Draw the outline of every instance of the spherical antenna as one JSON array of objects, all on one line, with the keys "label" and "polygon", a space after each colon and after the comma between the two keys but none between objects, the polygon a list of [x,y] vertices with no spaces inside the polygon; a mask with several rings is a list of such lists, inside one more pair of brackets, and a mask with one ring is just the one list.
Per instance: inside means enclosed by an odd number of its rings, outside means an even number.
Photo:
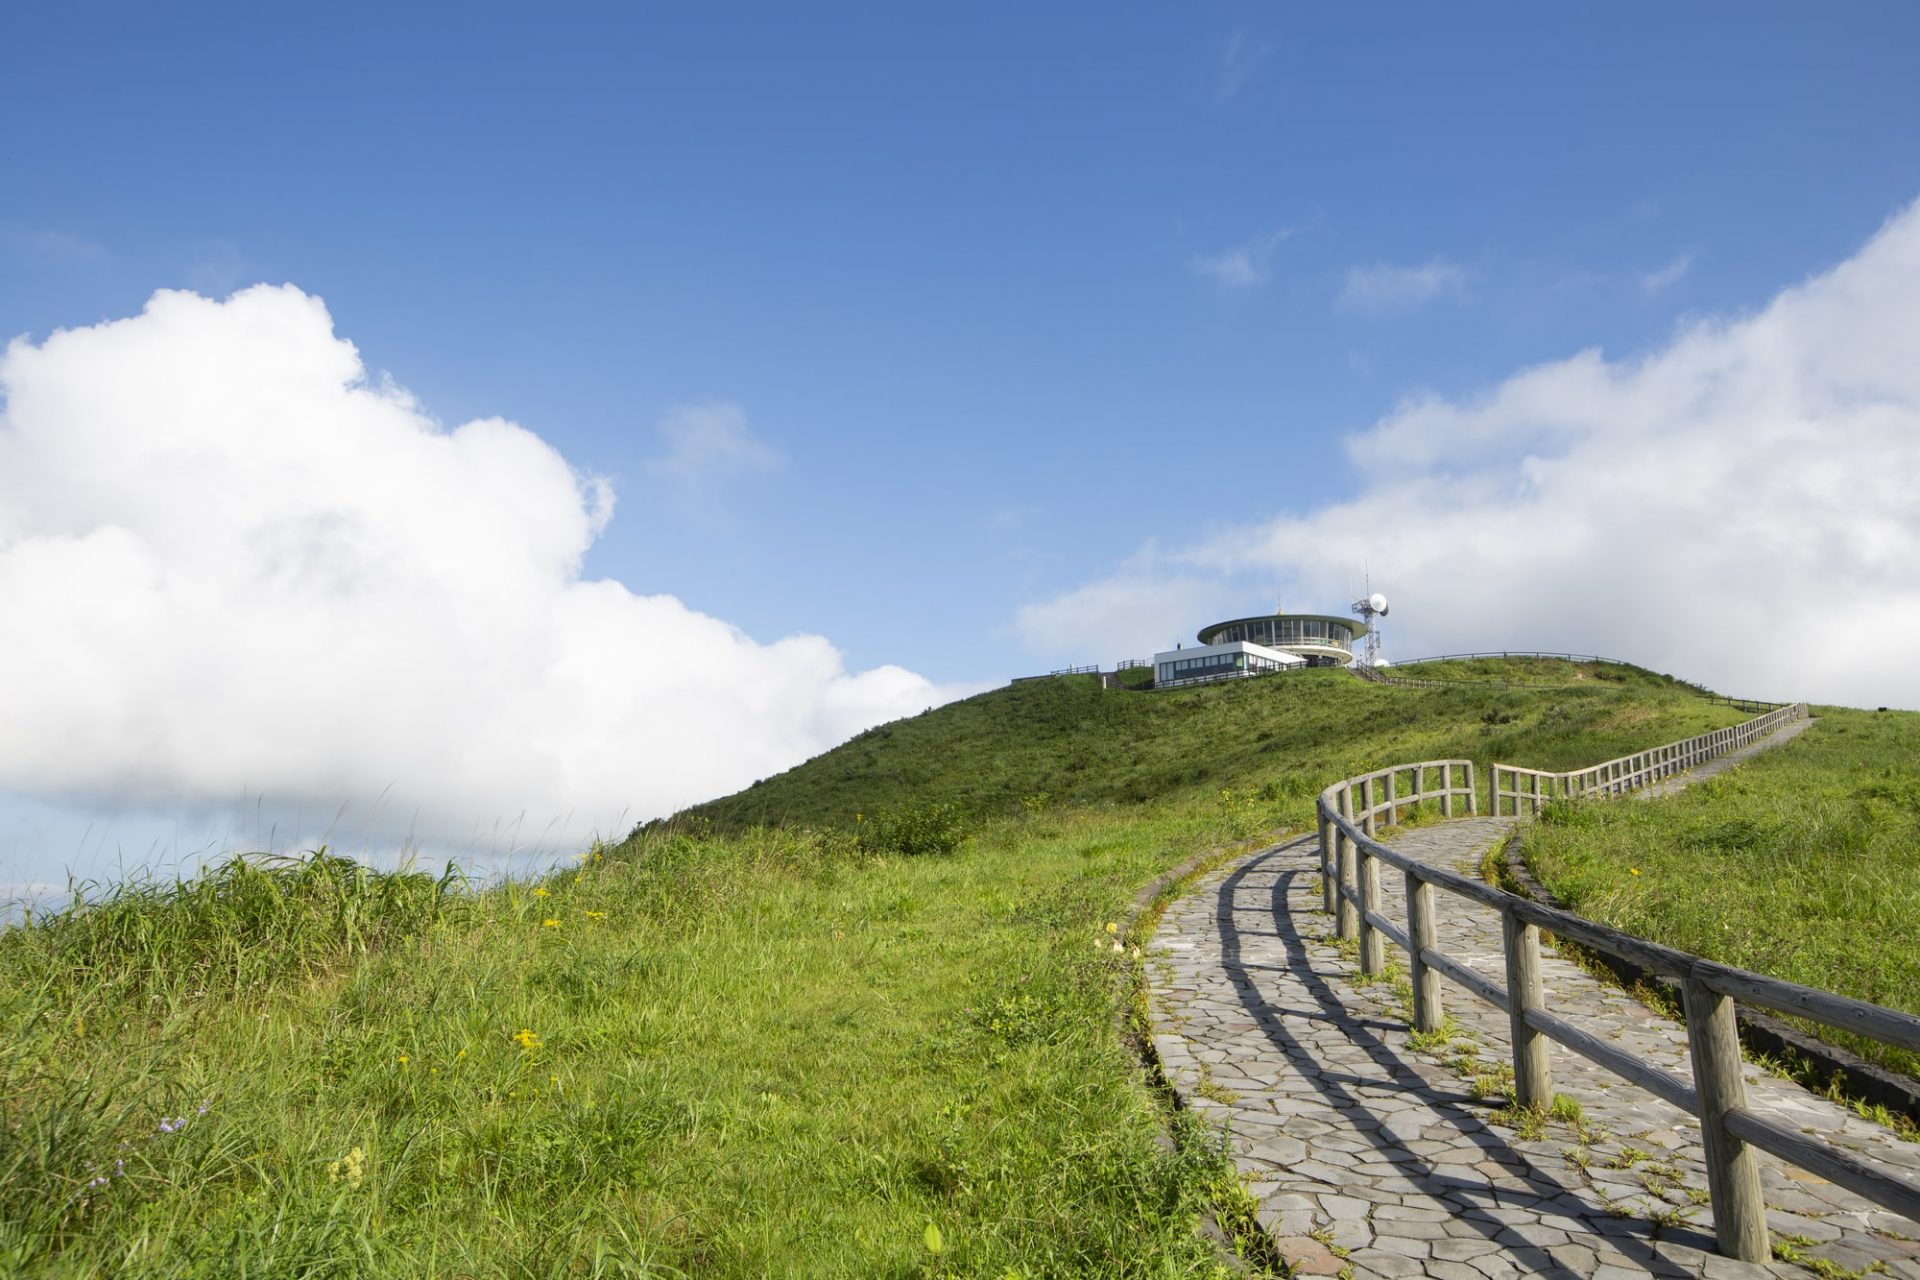
[{"label": "spherical antenna", "polygon": [[1382,616],[1386,616],[1390,610],[1387,598],[1382,593],[1374,593],[1369,598],[1369,603],[1372,607],[1372,610]]}]

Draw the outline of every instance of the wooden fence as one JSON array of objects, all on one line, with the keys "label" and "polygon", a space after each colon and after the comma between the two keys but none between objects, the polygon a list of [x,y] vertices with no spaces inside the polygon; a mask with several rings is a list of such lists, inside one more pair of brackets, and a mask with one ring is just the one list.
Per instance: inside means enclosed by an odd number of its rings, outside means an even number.
[{"label": "wooden fence", "polygon": [[[1384,942],[1391,941],[1408,954],[1416,1029],[1432,1033],[1444,1023],[1441,975],[1509,1014],[1516,1098],[1521,1106],[1546,1109],[1552,1100],[1549,1042],[1561,1045],[1700,1119],[1717,1240],[1722,1253],[1749,1262],[1765,1261],[1771,1252],[1753,1147],[1757,1147],[1903,1216],[1920,1221],[1920,1182],[1747,1107],[1734,1005],[1736,999],[1920,1053],[1920,1017],[1735,968],[1644,940],[1399,853],[1374,838],[1378,821],[1395,824],[1404,805],[1437,799],[1451,817],[1459,799],[1475,811],[1474,766],[1461,759],[1399,765],[1338,782],[1321,793],[1317,806],[1325,908],[1335,915],[1340,937],[1358,940],[1362,972],[1379,975],[1385,968]],[[1538,947],[1542,930],[1680,982],[1692,1070],[1690,1079],[1665,1071],[1547,1010]],[[1609,794],[1652,781],[1740,746],[1807,710],[1797,703],[1735,727],[1568,774],[1548,774],[1495,764],[1493,799],[1540,805],[1546,796]],[[1500,984],[1436,948],[1436,888],[1492,908],[1502,916],[1505,984]],[[1404,928],[1381,913],[1380,865],[1404,875],[1406,911]],[[1522,778],[1560,779],[1561,791],[1523,783]],[[1504,793],[1497,779],[1515,779]]]},{"label": "wooden fence", "polygon": [[1556,773],[1497,763],[1490,767],[1490,811],[1494,817],[1526,811],[1536,815],[1547,800],[1553,798],[1619,794],[1655,783],[1746,745],[1789,722],[1807,717],[1808,709],[1804,702],[1780,706],[1744,723],[1570,772]]}]

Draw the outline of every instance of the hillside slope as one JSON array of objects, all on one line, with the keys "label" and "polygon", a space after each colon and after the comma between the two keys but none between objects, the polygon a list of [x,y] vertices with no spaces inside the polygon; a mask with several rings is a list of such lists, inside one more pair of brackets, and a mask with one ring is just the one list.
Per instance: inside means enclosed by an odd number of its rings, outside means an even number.
[{"label": "hillside slope", "polygon": [[725,831],[765,824],[846,826],[859,814],[911,805],[956,803],[984,816],[1013,811],[1028,797],[1080,805],[1128,805],[1211,796],[1227,788],[1256,795],[1274,824],[1306,822],[1312,795],[1337,777],[1400,760],[1453,756],[1484,763],[1495,758],[1549,768],[1573,767],[1739,721],[1744,713],[1706,701],[1696,687],[1631,666],[1514,658],[1478,662],[1473,675],[1532,687],[1473,683],[1438,689],[1370,685],[1339,669],[1317,669],[1251,681],[1156,692],[1105,690],[1091,677],[1068,677],[1009,686],[869,731],[787,772],[677,815]]},{"label": "hillside slope", "polygon": [[[242,860],[182,887],[126,882],[106,898],[0,934],[0,1274],[74,1277],[555,1275],[1137,1277],[1214,1274],[1214,1247],[1192,1229],[1198,1213],[1245,1204],[1209,1134],[1165,1110],[1115,1031],[1116,997],[1145,972],[1125,922],[1139,888],[1200,851],[1245,848],[1271,826],[1306,823],[1313,791],[1359,765],[1447,754],[1581,764],[1739,719],[1740,713],[1643,671],[1595,668],[1561,689],[1378,688],[1331,670],[1163,694],[1102,691],[1087,680],[1021,684],[883,728],[703,811],[718,828],[777,818],[818,827],[706,835],[691,821],[587,852],[573,869],[482,888],[319,857],[288,864]],[[918,856],[873,841],[873,810],[921,811],[944,800],[966,803],[976,818],[951,856]],[[827,829],[867,812],[859,837]]]}]

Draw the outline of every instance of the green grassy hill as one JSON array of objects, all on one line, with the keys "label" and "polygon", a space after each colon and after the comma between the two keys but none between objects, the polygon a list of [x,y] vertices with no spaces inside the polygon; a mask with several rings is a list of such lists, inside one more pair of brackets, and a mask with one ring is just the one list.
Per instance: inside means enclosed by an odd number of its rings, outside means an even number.
[{"label": "green grassy hill", "polygon": [[[454,879],[375,873],[338,859],[230,867],[188,885],[134,885],[0,936],[0,1275],[70,1277],[644,1276],[1151,1277],[1221,1275],[1197,1216],[1243,1214],[1247,1204],[1216,1141],[1166,1109],[1117,1026],[1143,978],[1127,915],[1140,887],[1201,851],[1230,852],[1309,819],[1312,793],[1366,765],[1443,755],[1580,765],[1741,718],[1662,676],[1611,667],[1552,688],[1375,687],[1333,670],[1159,694],[1107,691],[1076,679],[1018,685],[873,731],[786,774],[631,836],[539,881],[470,890]],[[952,804],[965,820],[915,822]]]},{"label": "green grassy hill", "polygon": [[1313,794],[1336,778],[1398,761],[1451,756],[1567,769],[1738,721],[1742,714],[1704,699],[1695,687],[1630,666],[1516,658],[1478,660],[1458,676],[1458,688],[1434,689],[1370,685],[1329,667],[1230,684],[1151,692],[1102,689],[1090,675],[1024,682],[874,729],[796,768],[679,815],[728,832],[765,824],[848,826],[859,813],[951,802],[982,816],[1015,812],[1025,798],[1042,797],[1053,804],[1138,806],[1216,796],[1223,788],[1256,795],[1273,824],[1308,822]]}]

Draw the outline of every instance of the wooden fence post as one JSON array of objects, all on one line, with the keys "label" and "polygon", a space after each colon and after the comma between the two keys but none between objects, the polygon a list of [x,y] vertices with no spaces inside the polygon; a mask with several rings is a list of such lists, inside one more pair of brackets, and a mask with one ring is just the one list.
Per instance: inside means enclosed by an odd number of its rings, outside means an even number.
[{"label": "wooden fence post", "polygon": [[1364,975],[1377,976],[1383,972],[1385,966],[1383,934],[1367,920],[1368,913],[1379,913],[1381,902],[1379,871],[1379,860],[1364,847],[1359,850],[1359,890],[1361,901],[1359,917],[1359,945],[1361,970]]},{"label": "wooden fence post", "polygon": [[1477,814],[1477,794],[1476,771],[1475,766],[1472,761],[1466,761],[1465,766],[1465,777],[1467,808],[1469,814]]},{"label": "wooden fence post", "polygon": [[1388,826],[1397,826],[1399,821],[1399,807],[1397,795],[1397,770],[1390,769],[1386,775],[1386,801],[1388,813]]},{"label": "wooden fence post", "polygon": [[1423,951],[1436,948],[1436,926],[1434,918],[1434,891],[1432,885],[1422,880],[1412,870],[1404,873],[1407,902],[1411,984],[1413,990],[1414,1024],[1417,1031],[1431,1033],[1439,1029],[1444,1018],[1443,999],[1439,973],[1428,966],[1423,957]]},{"label": "wooden fence post", "polygon": [[1323,811],[1318,815],[1319,843],[1323,897],[1323,910],[1330,915],[1336,911],[1336,879],[1337,871],[1333,851],[1333,824]]},{"label": "wooden fence post", "polygon": [[1454,784],[1455,764],[1447,763],[1441,766],[1443,771],[1441,804],[1443,817],[1450,819],[1454,816]]},{"label": "wooden fence post", "polygon": [[1511,909],[1502,912],[1502,919],[1516,1098],[1520,1106],[1541,1110],[1550,1108],[1552,1100],[1548,1037],[1526,1024],[1525,1013],[1543,1006],[1543,986],[1539,950],[1539,931],[1534,925],[1524,922]]},{"label": "wooden fence post", "polygon": [[[1336,930],[1340,938],[1357,938],[1358,930],[1353,907],[1344,889],[1354,883],[1354,845],[1343,829],[1336,827],[1335,841],[1337,858],[1336,863]],[[1338,792],[1339,812],[1351,822],[1354,808],[1351,786],[1345,786]]]},{"label": "wooden fence post", "polygon": [[1734,1001],[1689,975],[1683,980],[1682,993],[1694,1081],[1700,1104],[1711,1204],[1718,1247],[1723,1254],[1747,1262],[1765,1262],[1770,1256],[1770,1244],[1756,1163],[1748,1144],[1728,1132],[1724,1123],[1727,1112],[1745,1107],[1745,1093]]}]

